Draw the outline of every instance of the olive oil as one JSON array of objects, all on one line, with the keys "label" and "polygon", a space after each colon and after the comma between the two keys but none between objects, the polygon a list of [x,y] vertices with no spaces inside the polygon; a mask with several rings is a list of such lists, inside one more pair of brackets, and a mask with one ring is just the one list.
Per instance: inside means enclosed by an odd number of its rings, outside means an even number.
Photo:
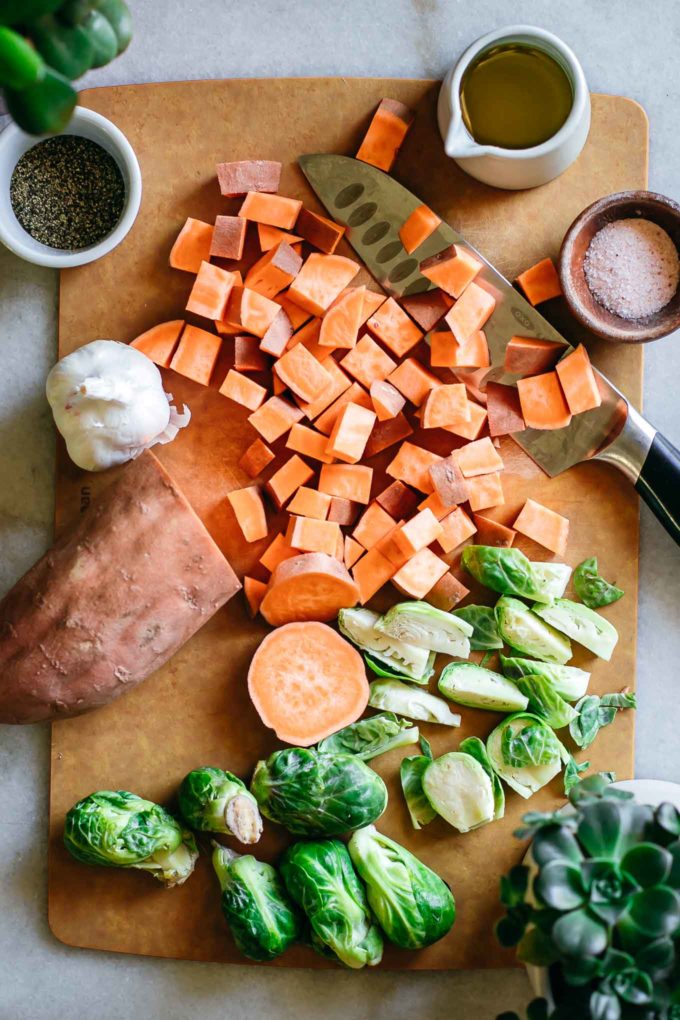
[{"label": "olive oil", "polygon": [[539,48],[515,43],[504,43],[482,52],[468,67],[461,82],[460,97],[463,120],[472,137],[479,143],[509,149],[524,149],[539,145],[551,138],[564,124],[572,108],[573,96],[570,80],[560,64],[547,53]]}]

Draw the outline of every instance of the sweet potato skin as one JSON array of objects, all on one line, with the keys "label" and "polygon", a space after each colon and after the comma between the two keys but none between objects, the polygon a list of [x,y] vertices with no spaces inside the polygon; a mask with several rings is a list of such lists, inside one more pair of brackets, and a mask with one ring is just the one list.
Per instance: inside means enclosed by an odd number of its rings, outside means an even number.
[{"label": "sweet potato skin", "polygon": [[105,704],[132,688],[165,663],[241,586],[236,575],[170,476],[148,450],[121,473],[74,527],[66,532],[0,602],[0,723],[22,724],[77,715]]}]

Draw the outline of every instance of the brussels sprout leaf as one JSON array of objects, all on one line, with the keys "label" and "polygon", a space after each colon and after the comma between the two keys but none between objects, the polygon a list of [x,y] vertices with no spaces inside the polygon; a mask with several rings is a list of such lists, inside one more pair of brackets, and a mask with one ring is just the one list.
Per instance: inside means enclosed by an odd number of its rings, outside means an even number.
[{"label": "brussels sprout leaf", "polygon": [[469,605],[453,611],[453,615],[465,621],[473,627],[473,632],[470,638],[470,650],[491,650],[503,648],[503,643],[499,634],[493,607],[474,605]]},{"label": "brussels sprout leaf", "polygon": [[422,777],[432,758],[425,755],[404,757],[400,766],[400,780],[406,804],[414,829],[418,830],[436,817],[436,812],[425,795],[422,784]]},{"label": "brussels sprout leaf", "polygon": [[588,608],[595,609],[608,605],[620,599],[624,594],[623,590],[611,584],[599,575],[597,557],[592,557],[583,561],[576,569],[574,573],[574,587],[577,595]]},{"label": "brussels sprout leaf", "polygon": [[321,740],[316,749],[323,753],[333,753],[337,752],[353,754],[365,760],[369,760],[395,748],[417,743],[419,736],[418,728],[406,719],[400,718],[390,712],[383,712],[360,720]]},{"label": "brussels sprout leaf", "polygon": [[578,702],[575,707],[578,714],[569,724],[570,733],[572,738],[579,747],[586,748],[591,745],[600,729],[612,723],[618,711],[630,708],[636,708],[636,695],[632,692],[624,691],[620,693],[612,693],[601,696],[593,695],[587,695]]},{"label": "brussels sprout leaf", "polygon": [[503,759],[506,765],[516,768],[551,764],[560,753],[560,742],[550,728],[541,722],[536,721],[517,731],[510,726],[505,727],[503,731],[501,749]]}]

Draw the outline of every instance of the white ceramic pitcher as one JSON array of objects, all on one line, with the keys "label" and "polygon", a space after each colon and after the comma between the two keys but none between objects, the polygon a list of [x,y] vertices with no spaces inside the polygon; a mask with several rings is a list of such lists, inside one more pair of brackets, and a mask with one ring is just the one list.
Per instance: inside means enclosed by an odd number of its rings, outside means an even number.
[{"label": "white ceramic pitcher", "polygon": [[[563,172],[579,155],[586,141],[590,125],[590,96],[582,68],[571,49],[554,34],[533,26],[519,25],[504,28],[484,35],[469,47],[443,80],[438,103],[438,121],[446,152],[466,173],[487,184],[500,188],[514,190],[535,187],[551,180]],[[543,50],[559,63],[570,80],[573,96],[571,112],[558,132],[542,144],[526,149],[510,149],[477,143],[468,131],[463,120],[460,99],[460,89],[462,78],[468,66],[481,52],[503,43],[523,43]]]}]

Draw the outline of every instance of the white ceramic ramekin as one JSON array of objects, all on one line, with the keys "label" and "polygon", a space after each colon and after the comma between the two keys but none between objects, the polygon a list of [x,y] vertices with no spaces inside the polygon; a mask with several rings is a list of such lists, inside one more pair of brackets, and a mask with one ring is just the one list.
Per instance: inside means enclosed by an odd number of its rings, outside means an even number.
[{"label": "white ceramic ramekin", "polygon": [[[446,153],[469,175],[487,184],[503,189],[516,190],[534,187],[548,182],[563,172],[579,155],[586,141],[590,125],[590,96],[582,68],[571,49],[553,34],[537,27],[518,25],[494,31],[480,38],[468,48],[444,79],[438,100],[438,121]],[[573,105],[567,120],[556,134],[541,145],[517,150],[478,144],[470,134],[463,121],[460,100],[461,80],[469,64],[483,51],[504,42],[524,43],[542,49],[558,62],[569,78],[573,92]]]},{"label": "white ceramic ramekin", "polygon": [[34,136],[25,133],[12,123],[0,135],[0,241],[18,256],[32,263],[53,268],[64,268],[78,266],[96,260],[109,252],[120,243],[132,227],[140,206],[142,189],[141,173],[136,155],[124,134],[109,120],[97,113],[82,107],[76,107],[72,119],[63,134],[79,135],[100,144],[115,160],[122,174],[125,186],[125,203],[121,217],[115,228],[97,244],[74,251],[55,249],[35,240],[20,224],[12,209],[10,198],[10,180],[17,162],[26,151],[49,136]]}]

